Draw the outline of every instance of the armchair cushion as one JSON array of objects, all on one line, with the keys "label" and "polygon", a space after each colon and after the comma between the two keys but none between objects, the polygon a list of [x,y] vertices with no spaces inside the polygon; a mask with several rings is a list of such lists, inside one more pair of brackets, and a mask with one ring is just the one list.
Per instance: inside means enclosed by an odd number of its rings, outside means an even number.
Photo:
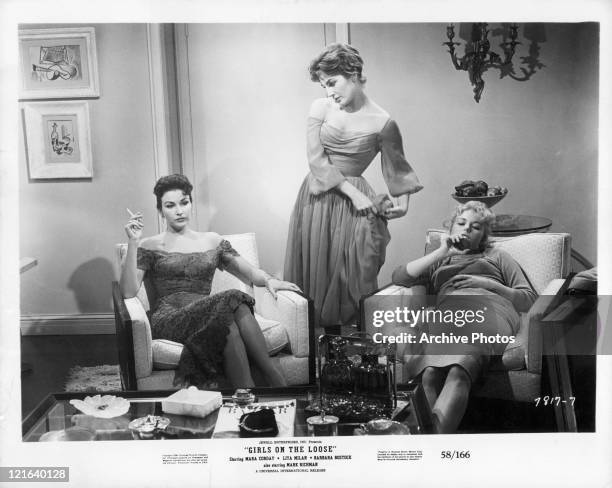
[{"label": "armchair cushion", "polygon": [[153,368],[161,370],[172,370],[177,368],[181,354],[184,348],[183,344],[178,343],[170,340],[162,339],[156,339],[152,341],[152,348]]},{"label": "armchair cushion", "polygon": [[289,340],[287,332],[284,326],[279,321],[265,318],[256,313],[255,317],[263,333],[269,355],[272,356],[276,354],[285,348],[289,344]]},{"label": "armchair cushion", "polygon": [[277,298],[275,301],[268,289],[261,287],[254,287],[254,296],[256,300],[256,312],[270,319],[278,321],[286,325],[285,329],[288,336],[289,344],[291,353],[297,358],[304,358],[308,357],[311,351],[310,339],[309,310],[308,300],[300,294],[292,291],[284,290],[277,293]]},{"label": "armchair cushion", "polygon": [[[184,346],[180,343],[164,339],[154,339],[152,342],[152,356],[153,368],[162,370],[169,369],[176,369]],[[258,314],[254,315],[263,333],[268,353],[271,357],[287,347],[289,343],[287,332],[281,323],[277,321],[264,318]]]}]

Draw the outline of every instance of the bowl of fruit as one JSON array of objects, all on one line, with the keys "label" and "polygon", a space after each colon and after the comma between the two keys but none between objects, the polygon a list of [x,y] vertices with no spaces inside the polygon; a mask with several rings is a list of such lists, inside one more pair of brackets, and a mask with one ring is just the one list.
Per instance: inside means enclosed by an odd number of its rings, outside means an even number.
[{"label": "bowl of fruit", "polygon": [[455,192],[450,196],[460,203],[465,203],[472,200],[483,202],[487,207],[491,207],[496,204],[504,198],[508,192],[507,188],[499,186],[490,187],[485,181],[480,180],[476,181],[470,180],[465,180],[455,187]]}]

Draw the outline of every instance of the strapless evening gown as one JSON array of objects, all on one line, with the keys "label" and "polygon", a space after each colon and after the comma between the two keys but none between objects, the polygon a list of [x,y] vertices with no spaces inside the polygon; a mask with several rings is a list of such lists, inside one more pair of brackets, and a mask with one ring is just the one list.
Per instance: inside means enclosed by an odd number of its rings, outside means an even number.
[{"label": "strapless evening gown", "polygon": [[315,325],[332,325],[355,323],[360,297],[377,290],[377,275],[385,259],[386,247],[390,240],[386,219],[369,212],[357,212],[350,199],[334,188],[345,179],[373,201],[378,200],[373,189],[361,175],[380,152],[383,176],[392,197],[416,192],[423,188],[404,156],[401,135],[395,122],[389,119],[380,132],[349,132],[340,130],[326,121],[310,117],[308,124],[308,156],[310,171],[300,188],[290,221],[283,278],[295,283],[314,301]]}]

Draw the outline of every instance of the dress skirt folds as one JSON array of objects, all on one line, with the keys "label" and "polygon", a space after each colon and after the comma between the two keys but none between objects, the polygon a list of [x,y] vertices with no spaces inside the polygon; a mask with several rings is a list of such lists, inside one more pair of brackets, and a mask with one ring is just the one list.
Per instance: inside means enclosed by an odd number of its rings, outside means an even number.
[{"label": "dress skirt folds", "polygon": [[[377,289],[377,275],[385,259],[386,247],[390,240],[386,219],[375,215],[372,211],[358,212],[348,197],[334,190],[315,195],[310,192],[309,177],[301,185],[290,226],[290,237],[286,257],[285,277],[302,288],[315,304],[316,323],[331,324],[346,324],[354,320],[360,297]],[[363,177],[347,177],[348,181],[374,201],[376,198],[372,189]]]},{"label": "dress skirt folds", "polygon": [[284,271],[284,278],[297,284],[314,301],[315,325],[337,325],[354,323],[357,315],[360,297],[377,289],[377,275],[385,259],[386,247],[390,240],[386,219],[376,215],[371,211],[357,211],[350,199],[336,188],[341,182],[347,181],[372,200],[375,205],[380,205],[383,195],[377,197],[373,189],[361,175],[377,154],[381,153],[382,172],[390,194],[394,196],[417,192],[422,188],[414,172],[404,157],[401,136],[395,122],[389,118],[379,132],[352,132],[340,129],[323,120],[312,117],[308,119],[307,150],[310,170],[299,191],[290,221]]}]

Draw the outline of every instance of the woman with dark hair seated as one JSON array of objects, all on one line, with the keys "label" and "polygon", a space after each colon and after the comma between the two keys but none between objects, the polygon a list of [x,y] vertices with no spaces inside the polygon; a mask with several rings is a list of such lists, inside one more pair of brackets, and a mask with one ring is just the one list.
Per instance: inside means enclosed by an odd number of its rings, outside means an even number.
[{"label": "woman with dark hair seated", "polygon": [[275,279],[250,264],[235,251],[229,242],[214,232],[196,232],[189,227],[192,205],[192,185],[184,175],[170,175],[159,179],[154,188],[158,210],[166,222],[166,230],[160,234],[142,239],[143,222],[141,213],[133,214],[125,226],[128,239],[127,253],[120,279],[122,295],[127,299],[136,295],[146,274],[155,289],[158,301],[151,306],[151,325],[153,337],[167,339],[185,344],[174,382],[181,387],[189,384],[204,387],[214,387],[218,376],[224,373],[234,387],[254,387],[250,371],[249,358],[257,365],[271,386],[282,386],[287,384],[283,374],[276,369],[269,357],[262,332],[253,315],[254,298],[238,290],[227,290],[210,296],[212,280],[216,269],[226,270],[239,278],[256,286],[266,286],[275,297],[277,290],[300,290],[296,285]]},{"label": "woman with dark hair seated", "polygon": [[[486,372],[490,356],[502,353],[508,339],[518,332],[520,321],[519,312],[528,311],[536,298],[536,294],[516,261],[504,251],[490,246],[488,240],[494,215],[482,202],[470,201],[458,206],[451,220],[449,233],[443,236],[440,247],[424,256],[399,267],[393,272],[393,282],[398,285],[409,286],[424,284],[428,286],[428,294],[436,295],[437,310],[460,312],[481,310],[482,323],[441,325],[430,325],[430,331],[435,327],[437,334],[452,332],[457,337],[466,337],[465,344],[457,345],[426,343],[423,355],[414,356],[414,363],[410,365],[414,373],[421,374],[425,393],[432,410],[438,433],[450,433],[456,430],[465,412],[471,387]],[[484,340],[473,340],[473,332],[484,334],[481,338],[496,338],[495,343]]]}]

